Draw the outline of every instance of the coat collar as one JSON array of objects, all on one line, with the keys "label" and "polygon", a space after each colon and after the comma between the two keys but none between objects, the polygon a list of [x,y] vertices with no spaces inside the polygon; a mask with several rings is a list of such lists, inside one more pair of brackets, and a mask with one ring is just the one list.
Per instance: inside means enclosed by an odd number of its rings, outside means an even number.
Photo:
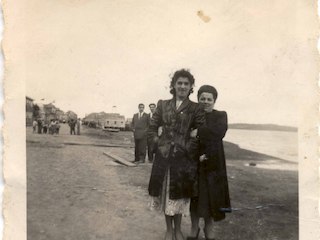
[{"label": "coat collar", "polygon": [[176,98],[172,98],[170,102],[170,106],[172,110],[178,113],[182,111],[188,106],[191,101],[190,102],[189,98],[186,98],[181,104],[177,110],[176,107]]},{"label": "coat collar", "polygon": [[[143,116],[147,113],[144,112],[143,111],[141,116]],[[137,115],[138,117],[140,113],[139,112],[135,114]]]}]

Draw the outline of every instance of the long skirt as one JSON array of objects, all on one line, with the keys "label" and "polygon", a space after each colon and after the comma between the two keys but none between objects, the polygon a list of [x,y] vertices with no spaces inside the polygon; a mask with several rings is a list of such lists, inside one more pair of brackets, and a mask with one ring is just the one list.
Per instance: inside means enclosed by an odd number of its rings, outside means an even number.
[{"label": "long skirt", "polygon": [[210,212],[210,207],[211,209],[209,198],[209,193],[208,184],[206,178],[206,172],[204,167],[200,163],[199,172],[199,180],[198,178],[199,190],[198,197],[192,198],[191,203],[191,211],[197,214],[198,217],[205,217],[203,218],[211,217]]},{"label": "long skirt", "polygon": [[173,216],[177,214],[189,215],[190,205],[190,198],[172,199],[169,198],[170,180],[170,169],[168,169],[165,176],[163,181],[161,195],[158,197],[151,197],[150,208],[151,210],[155,210],[160,211],[165,213],[165,215]]}]

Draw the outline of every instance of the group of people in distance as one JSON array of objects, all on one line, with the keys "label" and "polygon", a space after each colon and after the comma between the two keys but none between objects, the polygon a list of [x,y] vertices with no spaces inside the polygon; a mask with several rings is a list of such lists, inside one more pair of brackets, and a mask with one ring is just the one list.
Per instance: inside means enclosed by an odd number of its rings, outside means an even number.
[{"label": "group of people in distance", "polygon": [[[53,135],[54,134],[59,134],[60,128],[60,121],[57,119],[52,119],[49,124],[47,123],[43,120],[39,118],[38,120],[34,120],[33,123],[33,133],[46,134],[48,133]],[[68,124],[70,128],[70,134],[79,135],[80,135],[81,121],[81,119],[79,118],[77,119],[70,119],[68,122]],[[77,128],[77,132],[76,130]]]},{"label": "group of people in distance", "polygon": [[156,108],[156,105],[153,103],[149,104],[150,112],[149,114],[145,113],[144,110],[145,107],[143,103],[141,103],[137,106],[139,110],[138,113],[134,114],[132,120],[132,129],[134,133],[135,151],[135,158],[133,162],[136,163],[143,163],[145,162],[146,154],[146,149],[148,149],[148,160],[151,164],[153,162],[157,148],[157,143],[152,140],[154,139],[147,139],[147,131]]},{"label": "group of people in distance", "polygon": [[43,120],[39,118],[38,120],[34,120],[32,126],[33,124],[33,133],[44,134],[59,134],[60,126],[59,120],[57,119],[52,119],[49,124],[47,123]]},{"label": "group of people in distance", "polygon": [[[182,214],[191,214],[191,230],[187,239],[198,239],[200,230],[199,218],[204,218],[205,225],[203,230],[207,240],[214,239],[213,222],[223,220],[226,212],[231,212],[231,209],[223,144],[222,140],[228,128],[226,112],[214,110],[214,106],[218,95],[217,91],[213,86],[207,85],[201,86],[197,95],[199,103],[192,102],[188,97],[193,91],[195,79],[189,71],[182,69],[175,72],[172,78],[170,86],[173,98],[169,100],[159,100],[151,118],[143,113],[144,108],[143,104],[138,105],[141,115],[135,115],[133,121],[136,150],[136,160],[142,160],[143,151],[141,142],[146,141],[140,137],[147,134],[147,141],[158,145],[152,167],[148,190],[151,197],[150,204],[151,209],[158,210],[164,213],[166,226],[165,240],[185,240],[181,229]],[[141,136],[140,129],[144,129]],[[136,121],[144,118],[144,121]],[[148,126],[147,130],[143,127]]]}]

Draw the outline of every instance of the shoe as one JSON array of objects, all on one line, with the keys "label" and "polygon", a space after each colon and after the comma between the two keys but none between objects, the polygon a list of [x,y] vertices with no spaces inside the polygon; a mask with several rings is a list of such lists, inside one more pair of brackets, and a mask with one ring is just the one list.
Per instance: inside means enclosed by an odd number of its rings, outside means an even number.
[{"label": "shoe", "polygon": [[142,160],[138,161],[137,160],[137,164],[144,164],[146,162],[144,161],[140,161]]},{"label": "shoe", "polygon": [[138,160],[134,160],[130,162],[134,163],[138,163],[140,161]]},{"label": "shoe", "polygon": [[199,236],[200,230],[200,228],[198,228],[198,233],[197,231],[196,237],[187,237],[187,240],[197,240]]}]

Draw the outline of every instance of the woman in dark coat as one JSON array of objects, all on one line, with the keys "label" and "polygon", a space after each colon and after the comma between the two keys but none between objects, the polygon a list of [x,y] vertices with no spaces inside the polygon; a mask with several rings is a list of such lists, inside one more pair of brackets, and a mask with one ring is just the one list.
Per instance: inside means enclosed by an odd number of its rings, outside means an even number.
[{"label": "woman in dark coat", "polygon": [[[174,73],[171,83],[171,92],[174,97],[170,100],[160,100],[150,122],[148,133],[148,138],[158,143],[158,148],[153,165],[148,189],[149,193],[152,198],[151,205],[151,209],[158,209],[164,212],[167,228],[165,240],[184,240],[181,230],[181,220],[182,214],[189,212],[190,198],[197,195],[197,171],[199,144],[198,139],[189,137],[191,130],[199,127],[205,123],[204,113],[199,104],[193,102],[188,99],[194,84],[194,77],[186,70],[183,69]],[[162,134],[158,138],[158,130],[160,126],[162,130]]]},{"label": "woman in dark coat", "polygon": [[214,110],[213,108],[217,98],[217,92],[215,88],[208,85],[203,85],[198,92],[198,100],[200,104],[203,104],[204,110],[206,113],[206,124],[191,133],[191,136],[196,135],[200,140],[199,177],[198,181],[199,193],[197,197],[191,200],[191,219],[192,223],[191,232],[192,237],[188,237],[189,240],[198,239],[200,229],[199,226],[199,218],[202,217],[205,221],[205,226],[204,231],[207,240],[213,239],[213,221],[219,221],[225,219],[225,212],[231,211],[225,158],[223,144],[222,140],[227,130],[227,112]]}]

